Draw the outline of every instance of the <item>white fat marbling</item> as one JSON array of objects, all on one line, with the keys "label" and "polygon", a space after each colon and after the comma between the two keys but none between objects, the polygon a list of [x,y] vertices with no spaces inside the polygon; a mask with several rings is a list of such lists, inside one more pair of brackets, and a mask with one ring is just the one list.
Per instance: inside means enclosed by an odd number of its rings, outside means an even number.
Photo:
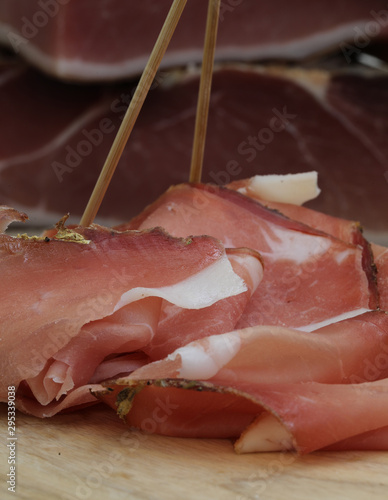
[{"label": "white fat marbling", "polygon": [[207,380],[211,378],[237,354],[241,346],[241,340],[238,332],[231,332],[224,334],[207,337],[205,342],[198,341],[178,349],[167,358],[173,361],[179,354],[182,365],[178,376],[183,378]]},{"label": "white fat marbling", "polygon": [[232,263],[234,261],[246,269],[249,275],[252,285],[252,294],[256,290],[263,278],[263,266],[259,258],[253,255],[247,254],[243,256],[233,255],[229,255],[229,259]]},{"label": "white fat marbling", "polygon": [[122,295],[114,310],[115,311],[130,303],[150,296],[163,298],[169,302],[184,308],[193,309],[200,309],[211,305],[220,300],[228,297],[237,295],[247,290],[245,283],[233,270],[231,265],[226,255],[196,274],[173,285],[159,288],[149,288],[137,287],[129,290]]},{"label": "white fat marbling", "polygon": [[340,265],[352,254],[354,254],[354,250],[352,249],[347,249],[335,255],[335,259],[338,265]]},{"label": "white fat marbling", "polygon": [[301,205],[306,202],[315,198],[321,193],[317,183],[318,179],[318,175],[316,171],[302,173],[282,175],[257,175],[251,178],[249,188],[252,191],[263,200]]},{"label": "white fat marbling", "polygon": [[334,323],[348,319],[353,318],[360,315],[372,310],[365,308],[361,308],[355,310],[349,311],[336,316],[332,317],[320,322],[300,327],[295,327],[295,329],[306,332],[311,332]]},{"label": "white fat marbling", "polygon": [[[264,233],[267,244],[271,250],[268,254],[268,258],[273,259],[283,259],[292,261],[299,265],[303,264],[312,258],[322,256],[330,247],[332,242],[330,238],[322,237],[314,235],[305,234],[281,228],[272,227],[269,231]],[[261,251],[265,255],[268,253]]]}]

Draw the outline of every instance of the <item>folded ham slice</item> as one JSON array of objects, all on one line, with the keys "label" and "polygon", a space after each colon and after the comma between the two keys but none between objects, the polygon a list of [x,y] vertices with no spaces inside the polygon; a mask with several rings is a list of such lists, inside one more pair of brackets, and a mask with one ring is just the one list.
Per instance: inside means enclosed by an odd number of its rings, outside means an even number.
[{"label": "folded ham slice", "polygon": [[[139,74],[144,67],[171,4],[170,0],[144,0],[140,3],[134,0],[79,0],[75,1],[39,0],[2,0],[0,7],[0,40],[40,68],[61,78],[85,80],[112,80]],[[362,47],[376,38],[387,37],[387,18],[386,3],[382,0],[373,0],[366,4],[361,0],[343,0],[339,6],[334,0],[294,1],[290,10],[284,0],[273,0],[270,4],[251,0],[238,1],[226,0],[221,6],[218,42],[216,57],[223,60],[282,59],[299,59],[329,50],[341,49],[348,61]],[[181,65],[201,61],[206,12],[206,2],[188,2],[162,66]]]},{"label": "folded ham slice", "polygon": [[233,190],[207,185],[193,185],[183,185],[172,188],[127,225],[121,225],[119,229],[142,229],[161,225],[175,236],[205,233],[216,237],[229,247],[251,247],[262,254],[265,268],[263,280],[248,304],[238,324],[240,328],[261,324],[274,324],[308,330],[316,329],[321,324],[356,315],[377,307],[378,296],[370,256],[367,264],[365,250],[360,246],[342,241],[314,228],[288,218]]},{"label": "folded ham slice", "polygon": [[[237,269],[236,274],[248,280],[247,290],[235,296],[222,299],[202,309],[184,309],[174,304],[173,290],[170,291],[170,302],[159,297],[150,297],[130,303],[105,318],[85,324],[74,338],[47,361],[45,368],[35,377],[26,381],[29,389],[39,404],[45,406],[54,400],[58,400],[72,390],[87,385],[91,380],[98,381],[116,377],[123,372],[129,373],[134,370],[133,357],[121,356],[121,354],[140,352],[148,353],[149,357],[143,354],[141,364],[147,363],[150,359],[160,359],[191,340],[203,337],[211,333],[223,333],[234,327],[260,281],[262,276],[262,267],[260,259],[254,253],[243,250],[235,250],[230,259],[233,268]],[[207,296],[206,283],[195,283],[192,277],[185,290],[182,286],[179,293],[195,294],[197,286],[202,285],[202,294]],[[36,415],[41,410],[38,405],[24,403],[23,409],[30,408]],[[168,319],[160,321],[160,308],[169,309]],[[217,279],[217,274],[212,276],[210,268],[206,273],[206,279]],[[110,356],[114,357],[108,361],[103,360]],[[104,373],[109,363],[109,372]],[[55,403],[49,407],[56,409]],[[46,416],[48,410],[44,409]]]},{"label": "folded ham slice", "polygon": [[360,246],[363,250],[363,266],[367,276],[374,276],[376,269],[374,261],[379,254],[380,256],[379,266],[381,268],[377,278],[378,291],[376,293],[376,284],[373,278],[370,282],[371,295],[379,295],[379,306],[385,310],[387,306],[382,303],[386,301],[387,287],[386,278],[387,270],[384,264],[386,257],[384,253],[385,248],[377,245],[372,245],[364,238],[361,225],[357,222],[332,216],[307,208],[301,204],[319,195],[320,191],[317,185],[318,181],[317,172],[312,171],[300,174],[274,175],[257,175],[251,178],[232,182],[227,187],[235,190],[263,204],[270,209],[274,209],[292,219],[304,223],[311,227],[325,232],[345,242]]},{"label": "folded ham slice", "polygon": [[224,333],[234,329],[263,278],[263,269],[260,257],[258,253],[248,249],[227,249],[227,255],[235,272],[243,279],[248,288],[246,292],[232,297],[221,300],[214,304],[200,310],[185,309],[164,301],[156,332],[144,350],[149,356],[151,360],[161,359],[178,348],[194,340],[213,335]]},{"label": "folded ham slice", "polygon": [[[313,171],[300,174],[276,175],[257,175],[247,179],[242,179],[231,183],[226,186],[260,202],[269,208],[278,211],[291,219],[296,220],[316,229],[323,231],[339,239],[349,243],[358,244],[362,239],[362,231],[360,223],[336,217],[302,206],[306,202],[316,198],[321,193],[317,186],[318,182],[317,172]],[[367,244],[364,239],[363,245]]]},{"label": "folded ham slice", "polygon": [[[115,409],[131,425],[147,430],[144,426],[152,422],[153,432],[177,436],[215,437],[237,437],[249,425],[236,445],[239,452],[294,448],[302,454],[340,442],[347,438],[382,428],[388,426],[386,389],[388,377],[388,314],[381,312],[372,312],[308,333],[278,327],[260,326],[202,339],[177,350],[164,360],[149,364],[135,371],[128,377],[104,384],[107,390],[97,392],[97,396]],[[152,418],[155,402],[162,401],[169,410],[161,419]],[[275,441],[270,444],[265,442],[265,435],[262,431],[263,425],[265,431],[272,430],[273,434],[266,437]],[[187,426],[186,415],[190,415],[190,425]],[[222,417],[225,409],[226,419]]]},{"label": "folded ham slice", "polygon": [[[4,402],[9,384],[17,387],[22,382],[22,395],[28,398],[32,397],[42,405],[46,405],[89,381],[104,358],[110,355],[131,352],[147,345],[154,335],[163,299],[178,306],[200,309],[241,294],[249,300],[245,293],[248,289],[243,280],[234,272],[221,243],[209,236],[175,239],[162,230],[118,232],[96,225],[85,228],[66,229],[62,222],[54,238],[0,235],[0,263],[2,279],[1,297],[2,309],[1,321],[2,329],[0,363],[0,397]],[[256,287],[262,272],[260,258],[244,250],[238,255],[241,274],[257,273]],[[0,215],[2,221],[19,220],[25,217],[11,209],[2,208]]]}]

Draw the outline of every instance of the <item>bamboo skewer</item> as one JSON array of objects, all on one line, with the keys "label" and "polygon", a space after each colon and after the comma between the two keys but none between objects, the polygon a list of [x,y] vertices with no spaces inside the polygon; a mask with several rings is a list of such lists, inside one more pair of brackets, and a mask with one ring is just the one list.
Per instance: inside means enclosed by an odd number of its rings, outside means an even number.
[{"label": "bamboo skewer", "polygon": [[92,223],[97,213],[105,194],[125,146],[153,81],[162,59],[171,39],[186,4],[188,0],[174,0],[158,38],[143,73],[125,116],[114,141],[93,191],[80,222],[81,226],[87,226]]},{"label": "bamboo skewer", "polygon": [[201,181],[204,152],[210,99],[214,60],[220,10],[221,0],[209,0],[203,58],[199,94],[197,108],[192,156],[189,182],[199,182]]}]

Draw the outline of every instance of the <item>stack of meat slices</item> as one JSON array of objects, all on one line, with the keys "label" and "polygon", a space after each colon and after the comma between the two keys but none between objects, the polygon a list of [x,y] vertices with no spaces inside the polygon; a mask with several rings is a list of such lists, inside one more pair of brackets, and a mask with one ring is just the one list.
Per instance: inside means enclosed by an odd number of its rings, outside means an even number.
[{"label": "stack of meat slices", "polygon": [[[97,226],[67,229],[62,225],[41,240],[1,235],[1,263],[3,279],[2,313],[1,395],[4,399],[7,386],[18,385],[18,408],[39,417],[101,400],[111,406],[131,426],[173,436],[236,438],[237,452],[295,449],[302,454],[319,449],[388,449],[388,319],[387,310],[388,250],[365,242],[358,224],[315,212],[297,205],[316,195],[315,173],[243,180],[222,188],[214,185],[192,184],[176,185],[129,223],[111,230]],[[24,216],[4,207],[0,215],[4,226]],[[46,273],[40,273],[44,261]]]},{"label": "stack of meat slices", "polygon": [[[2,401],[6,401],[7,387],[12,386],[18,387],[18,408],[41,417],[50,416],[68,407],[97,401],[89,392],[92,384],[123,373],[127,373],[149,361],[146,349],[157,336],[157,329],[161,308],[164,301],[179,308],[188,308],[199,323],[203,322],[201,311],[204,307],[214,323],[211,334],[233,327],[245,308],[262,275],[262,262],[258,253],[248,249],[234,249],[227,253],[219,241],[209,236],[202,236],[183,239],[173,237],[161,229],[119,232],[95,225],[87,228],[65,229],[62,222],[53,236],[36,237],[0,235],[1,298],[2,308],[1,318],[0,395]],[[26,216],[6,207],[0,207],[0,219],[4,228],[11,220],[23,220]],[[190,340],[183,337],[172,344],[172,350]]]}]

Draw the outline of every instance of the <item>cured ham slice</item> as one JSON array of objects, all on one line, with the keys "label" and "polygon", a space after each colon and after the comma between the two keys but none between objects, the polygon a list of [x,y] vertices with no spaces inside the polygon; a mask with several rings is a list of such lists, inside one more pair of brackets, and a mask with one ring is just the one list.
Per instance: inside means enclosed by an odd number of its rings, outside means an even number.
[{"label": "cured ham slice", "polygon": [[[241,278],[234,272],[223,247],[218,241],[208,236],[178,239],[172,237],[160,229],[122,233],[95,225],[87,228],[65,229],[62,221],[54,238],[12,237],[4,234],[0,235],[0,263],[2,279],[2,330],[0,364],[1,368],[0,397],[4,402],[9,384],[17,387],[23,381],[23,395],[32,394],[40,404],[45,405],[76,387],[86,383],[106,356],[117,353],[130,352],[148,343],[152,337],[159,316],[162,299],[183,307],[198,309],[210,306],[220,300],[246,292],[247,287]],[[17,218],[12,210],[2,209],[1,214],[8,213],[8,218]],[[252,269],[252,258],[249,254],[248,268]]]},{"label": "cured ham slice", "polygon": [[235,388],[242,388],[254,384],[317,382],[330,384],[341,383],[355,384],[388,377],[388,366],[378,368],[372,364],[380,354],[388,351],[388,314],[376,311],[366,313],[356,318],[344,320],[309,333],[276,326],[258,326],[200,339],[178,349],[163,360],[146,365],[131,374],[130,380],[138,380],[164,378],[178,378],[198,380],[207,380],[223,386],[230,385]]},{"label": "cured ham slice", "polygon": [[[364,434],[388,426],[386,392],[388,369],[388,315],[382,312],[372,312],[308,333],[278,327],[260,326],[202,339],[179,349],[163,360],[149,364],[135,371],[128,377],[104,384],[107,390],[97,392],[97,396],[115,409],[129,424],[145,429],[143,423],[152,420],[153,431],[176,436],[237,437],[246,427],[246,422],[250,419],[250,424],[236,444],[237,449],[241,452],[288,448],[294,448],[302,454],[331,445],[350,437]],[[151,419],[156,401],[164,401],[169,410],[161,419]],[[263,443],[262,425],[274,433],[273,438],[280,441],[271,444]],[[185,417],[189,414],[192,425],[188,425]],[[225,409],[226,419],[221,418]]]},{"label": "cured ham slice", "polygon": [[79,409],[96,404],[95,398],[90,391],[93,390],[97,391],[102,389],[101,384],[88,384],[70,391],[67,396],[59,401],[60,402],[55,401],[44,407],[33,398],[24,396],[27,391],[23,387],[23,397],[18,397],[17,402],[17,408],[21,411],[41,418],[50,417],[60,412]]},{"label": "cured ham slice", "polygon": [[327,447],[326,450],[377,450],[386,451],[388,448],[388,426],[381,428],[364,433],[344,440]]},{"label": "cured ham slice", "polygon": [[[327,446],[342,439],[363,434],[368,431],[387,427],[387,417],[388,401],[386,395],[388,379],[384,379],[358,385],[330,384],[323,384],[312,382],[301,385],[289,384],[287,388],[280,386],[264,387],[255,394],[257,400],[262,402],[279,416],[285,428],[292,429],[293,445],[300,453],[308,453]],[[254,445],[249,449],[243,447],[249,439],[248,432],[237,445],[240,452],[253,451],[258,451]]]},{"label": "cured ham slice", "polygon": [[[185,309],[165,300],[164,307],[169,309],[168,319],[160,321],[160,312],[163,300],[159,297],[150,297],[128,304],[103,319],[91,322],[83,326],[77,336],[73,338],[48,361],[44,369],[35,377],[26,381],[29,388],[35,399],[43,406],[48,405],[54,399],[58,400],[72,390],[87,384],[93,380],[99,382],[108,378],[113,378],[124,372],[129,373],[137,367],[133,356],[116,356],[139,351],[147,352],[152,359],[160,359],[182,345],[211,333],[223,333],[236,324],[252,294],[257,287],[262,276],[261,260],[254,253],[243,250],[231,251],[230,260],[237,274],[247,280],[247,291],[232,297],[228,297],[201,309]],[[191,287],[186,289],[175,287],[179,293],[195,293],[196,284],[191,277]],[[207,279],[218,278],[208,270],[206,274]],[[166,297],[174,298],[174,290],[170,290]],[[140,366],[147,362],[147,356],[143,355]],[[207,294],[205,282],[201,293]],[[114,356],[111,360],[103,361],[108,356]],[[173,307],[174,314],[170,313]]]},{"label": "cured ham slice", "polygon": [[[61,396],[66,394],[75,387],[79,387],[88,383],[94,375],[99,366],[107,356],[133,352],[147,345],[155,334],[162,300],[158,297],[150,297],[129,304],[103,319],[91,322],[83,326],[77,335],[67,344],[48,360],[44,369],[34,378],[28,379],[27,383],[37,401],[42,405],[46,405],[54,399],[59,400]],[[125,371],[129,372],[131,368],[129,364]]]},{"label": "cured ham slice", "polygon": [[[0,40],[6,44],[38,67],[61,78],[85,80],[112,80],[139,74],[144,67],[171,4],[169,0],[159,0],[156,5],[152,0],[144,0],[140,3],[133,0],[82,0],[67,2],[52,0],[2,0],[0,7]],[[382,0],[372,0],[367,5],[361,0],[343,0],[339,6],[334,0],[326,1],[320,0],[310,3],[300,0],[294,2],[290,10],[283,0],[275,0],[270,4],[249,0],[238,2],[228,0],[221,4],[220,21],[216,58],[224,60],[281,59],[299,59],[326,51],[340,48],[349,62],[352,56],[360,52],[360,48],[373,39],[387,37],[387,18],[386,3]],[[206,2],[188,2],[179,25],[163,62],[163,66],[180,65],[201,61],[206,11]]]},{"label": "cured ham slice", "polygon": [[[203,180],[221,185],[260,174],[287,174],[314,170],[318,172],[322,195],[308,203],[308,207],[338,217],[360,221],[365,229],[374,232],[373,240],[383,245],[387,225],[388,199],[386,195],[387,121],[388,84],[386,76],[356,69],[333,72],[254,66],[231,66],[217,69],[214,74],[204,164]],[[28,212],[34,223],[52,225],[66,212],[81,217],[133,91],[130,85],[94,86],[64,85],[18,65],[0,69],[1,92],[0,113],[4,118],[1,132],[3,139],[0,155],[0,202]],[[100,223],[110,225],[129,220],[172,185],[187,181],[189,168],[200,74],[194,71],[176,73],[162,72],[148,96],[100,210]]]},{"label": "cured ham slice", "polygon": [[258,201],[270,208],[276,210],[290,218],[308,225],[316,229],[321,230],[346,242],[358,244],[362,241],[361,226],[357,222],[335,217],[313,210],[301,205],[306,202],[317,197],[321,191],[317,185],[317,171],[307,173],[282,176],[276,175],[263,176],[257,175],[251,178],[232,182],[226,186]]},{"label": "cured ham slice", "polygon": [[275,324],[309,330],[316,329],[321,322],[333,322],[340,318],[359,314],[377,306],[377,293],[370,263],[367,267],[364,262],[365,254],[360,246],[346,243],[301,223],[291,220],[251,199],[232,190],[206,185],[181,185],[169,190],[129,224],[120,226],[119,229],[142,229],[157,226],[164,227],[175,236],[204,233],[217,237],[228,247],[251,247],[263,255],[265,271],[263,280],[250,301],[238,324],[240,328],[261,324]]},{"label": "cured ham slice", "polygon": [[[257,175],[252,178],[233,182],[228,187],[262,203],[269,208],[276,210],[290,218],[298,221],[325,232],[348,243],[358,245],[363,248],[363,267],[368,276],[373,276],[375,272],[375,267],[371,245],[363,236],[362,229],[358,222],[331,216],[299,205],[317,196],[320,191],[317,185],[317,172],[308,172],[310,173],[297,174],[262,176]],[[379,293],[385,294],[386,284],[382,281],[381,274],[385,272],[380,273]],[[371,293],[376,293],[374,281],[371,285]]]}]

